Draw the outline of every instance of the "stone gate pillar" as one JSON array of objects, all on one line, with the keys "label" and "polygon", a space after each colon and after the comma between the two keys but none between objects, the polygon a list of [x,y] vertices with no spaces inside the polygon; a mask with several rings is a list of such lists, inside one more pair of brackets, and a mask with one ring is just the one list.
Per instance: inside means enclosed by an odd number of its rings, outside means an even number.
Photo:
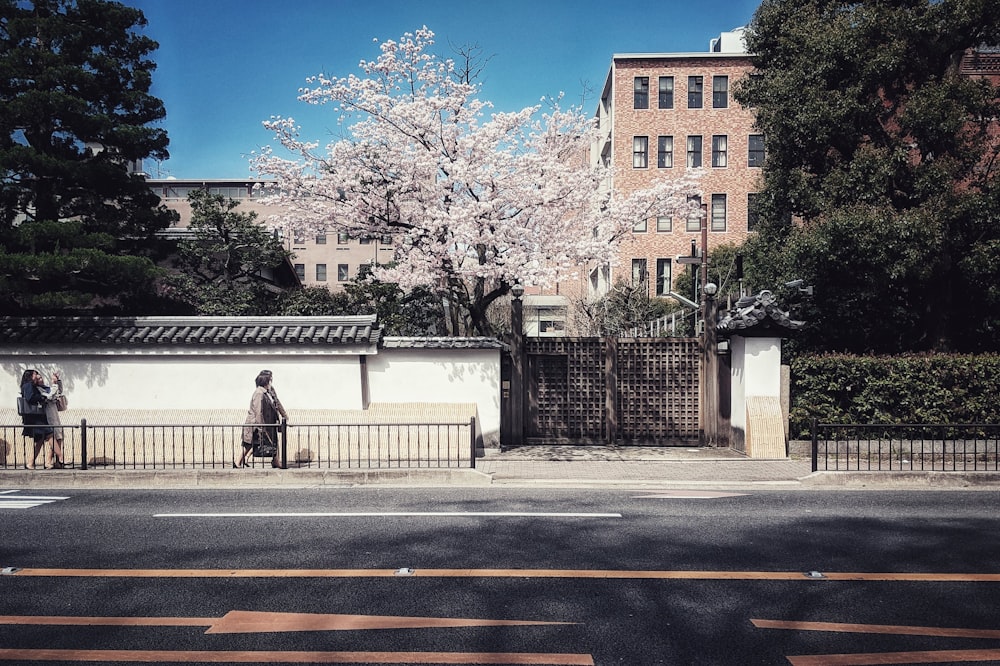
[{"label": "stone gate pillar", "polygon": [[731,364],[731,445],[753,458],[787,458],[787,430],[781,404],[781,339],[803,326],[804,322],[791,320],[788,312],[779,308],[772,292],[766,290],[754,295],[742,298],[720,320],[718,329],[720,336],[728,336],[730,340]]}]

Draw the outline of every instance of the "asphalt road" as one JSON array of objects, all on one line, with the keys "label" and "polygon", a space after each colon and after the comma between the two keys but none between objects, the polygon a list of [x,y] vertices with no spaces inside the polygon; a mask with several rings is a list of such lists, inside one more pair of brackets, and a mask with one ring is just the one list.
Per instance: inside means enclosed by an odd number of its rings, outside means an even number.
[{"label": "asphalt road", "polygon": [[689,491],[367,488],[352,489],[3,491],[0,500],[0,625],[0,663],[325,663],[432,664],[777,664],[1000,663],[1000,521],[997,492],[833,491]]}]

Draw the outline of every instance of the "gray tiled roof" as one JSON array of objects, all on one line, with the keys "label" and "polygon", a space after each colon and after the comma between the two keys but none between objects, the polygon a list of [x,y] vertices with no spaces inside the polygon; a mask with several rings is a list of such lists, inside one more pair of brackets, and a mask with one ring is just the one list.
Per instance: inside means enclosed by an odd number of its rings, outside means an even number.
[{"label": "gray tiled roof", "polygon": [[297,345],[356,345],[373,346],[379,344],[381,333],[374,314],[351,316],[305,317],[78,317],[0,318],[0,344],[44,345],[49,344],[78,345],[190,345],[194,346],[251,345],[258,346]]},{"label": "gray tiled roof", "polygon": [[792,320],[788,312],[778,307],[777,300],[772,292],[765,290],[754,295],[741,298],[732,309],[722,314],[717,328],[717,332],[747,336],[786,333],[791,330],[800,330],[806,322]]},{"label": "gray tiled roof", "polygon": [[494,338],[480,337],[387,337],[383,341],[383,346],[387,348],[416,349],[505,349],[506,345]]}]

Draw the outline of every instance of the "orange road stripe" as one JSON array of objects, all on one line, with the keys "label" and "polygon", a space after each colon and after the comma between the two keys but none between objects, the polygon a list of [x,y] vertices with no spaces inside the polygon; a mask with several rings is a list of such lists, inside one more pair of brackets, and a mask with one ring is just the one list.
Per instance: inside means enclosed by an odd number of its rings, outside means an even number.
[{"label": "orange road stripe", "polygon": [[434,617],[383,616],[361,615],[242,611],[229,611],[221,618],[48,616],[0,616],[0,625],[71,626],[189,626],[208,627],[206,634],[239,633],[270,633],[304,631],[347,631],[393,629],[529,626],[546,626],[576,624],[565,622]]},{"label": "orange road stripe", "polygon": [[575,654],[513,653],[462,653],[408,652],[305,652],[283,651],[179,651],[107,650],[29,649],[0,649],[0,661],[40,661],[182,663],[195,662],[212,663],[280,663],[333,664],[498,664],[521,665],[595,666],[591,655]]},{"label": "orange road stripe", "polygon": [[794,656],[786,657],[793,666],[880,666],[890,664],[940,664],[945,663],[994,661],[1000,659],[1000,650],[946,650],[942,651],[904,652]]},{"label": "orange road stripe", "polygon": [[902,635],[911,635],[961,638],[1000,639],[1000,630],[990,630],[959,628],[860,624],[817,622],[784,621],[760,619],[751,619],[752,624],[757,628],[805,631],[813,631]]},{"label": "orange road stripe", "polygon": [[[799,580],[817,583],[800,572],[762,571],[670,571],[510,569],[417,569],[403,577],[423,577],[546,578],[617,579],[746,580]],[[36,577],[178,578],[305,578],[398,577],[397,571],[389,569],[176,569],[65,569],[23,568],[10,575]],[[825,581],[910,582],[1000,582],[1000,573],[872,573],[823,572]]]},{"label": "orange road stripe", "polygon": [[163,626],[180,627],[187,626],[208,627],[219,620],[215,618],[187,618],[165,617],[91,617],[69,616],[0,616],[0,625],[42,625],[65,626]]}]

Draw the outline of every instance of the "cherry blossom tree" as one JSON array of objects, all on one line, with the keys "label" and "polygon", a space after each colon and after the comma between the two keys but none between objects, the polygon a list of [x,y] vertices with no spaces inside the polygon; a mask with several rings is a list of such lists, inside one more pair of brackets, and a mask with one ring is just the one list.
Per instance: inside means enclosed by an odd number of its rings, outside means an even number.
[{"label": "cherry blossom tree", "polygon": [[456,334],[492,334],[486,310],[517,283],[546,287],[584,268],[614,261],[617,243],[629,234],[635,221],[662,215],[688,215],[690,195],[697,194],[697,171],[625,197],[611,190],[609,167],[591,164],[590,151],[599,134],[594,119],[553,99],[514,113],[492,112],[492,104],[477,98],[481,87],[451,61],[432,54],[433,33],[425,28],[382,44],[378,60],[360,62],[361,76],[311,78],[299,97],[304,103],[330,105],[340,124],[340,136],[325,146],[304,139],[295,119],[276,117],[265,123],[290,157],[267,147],[253,159],[256,171],[273,179],[271,198],[285,213],[268,221],[288,233],[336,230],[357,237],[392,237],[394,262],[374,268],[375,277],[407,289],[422,285],[437,291],[460,318]]}]

